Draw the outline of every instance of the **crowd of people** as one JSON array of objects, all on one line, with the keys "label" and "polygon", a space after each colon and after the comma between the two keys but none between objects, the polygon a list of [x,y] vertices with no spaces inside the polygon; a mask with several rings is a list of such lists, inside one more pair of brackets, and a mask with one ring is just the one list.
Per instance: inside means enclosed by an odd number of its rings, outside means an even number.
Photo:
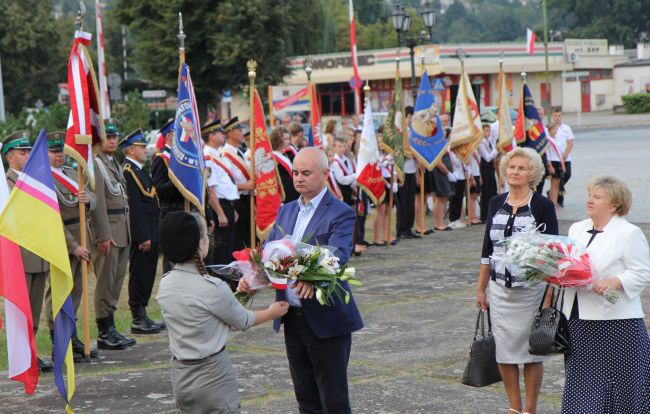
[{"label": "crowd of people", "polygon": [[[114,318],[127,269],[132,334],[153,334],[168,330],[172,357],[171,372],[174,396],[181,412],[239,412],[237,379],[225,347],[229,329],[244,329],[273,319],[276,332],[283,323],[290,372],[301,412],[351,412],[346,376],[353,333],[364,326],[353,297],[334,306],[319,306],[310,283],[299,282],[280,292],[269,309],[253,312],[241,306],[232,292],[256,293],[247,283],[217,279],[208,266],[233,262],[232,253],[247,246],[250,234],[250,202],[255,190],[245,127],[236,118],[212,121],[201,128],[207,172],[205,216],[188,210],[189,204],[169,176],[174,121],[170,119],[160,129],[159,149],[151,163],[151,174],[147,170],[147,141],[139,128],[121,138],[116,122],[106,123],[106,142],[94,158],[95,184],[79,187],[76,171],[65,166],[65,132],[48,134],[48,149],[74,281],[72,296],[76,313],[81,299],[81,262],[91,263],[97,280],[94,297],[98,349],[125,350],[137,342],[117,331]],[[503,155],[497,149],[498,125],[483,124],[481,144],[466,161],[453,149],[448,149],[432,171],[427,171],[407,149],[404,165],[398,168],[390,152],[380,151],[380,166],[388,195],[375,204],[356,183],[356,161],[362,133],[358,117],[327,122],[323,136],[323,150],[309,146],[300,122],[275,125],[269,134],[283,201],[267,241],[281,239],[287,230],[295,242],[301,240],[335,247],[341,264],[373,247],[386,247],[407,239],[420,239],[437,231],[452,231],[471,225],[486,225],[476,302],[478,308],[491,311],[499,367],[512,413],[535,413],[546,358],[528,353],[528,336],[534,315],[545,293],[543,285],[531,287],[489,259],[503,246],[497,242],[530,225],[543,225],[543,233],[559,234],[556,211],[564,205],[565,186],[571,175],[572,130],[562,122],[562,111],[555,109],[546,131],[550,145],[544,157],[527,148],[517,148]],[[571,352],[567,357],[563,412],[605,412],[610,403],[616,412],[649,412],[650,396],[647,380],[650,370],[650,345],[638,294],[650,283],[650,258],[644,233],[623,218],[630,208],[631,195],[625,184],[612,176],[593,179],[588,188],[587,220],[572,225],[568,235],[587,246],[600,278],[591,289],[568,289],[563,308],[569,320]],[[22,249],[36,333],[44,302],[51,336],[53,332],[47,262]],[[26,131],[18,131],[4,139],[1,151],[9,167],[7,180],[13,186],[32,149]],[[157,297],[165,322],[151,321],[147,312],[162,252],[164,276]],[[601,295],[613,290],[621,292],[621,300],[604,309]],[[75,332],[71,345],[77,362],[84,359],[84,345]],[[366,219],[374,208],[373,241],[366,241]],[[525,403],[520,396],[519,364],[524,364]],[[90,245],[81,246],[80,231],[83,225],[89,233]],[[451,122],[445,113],[440,120],[448,138]],[[44,372],[53,369],[50,363],[39,358],[39,366]],[[433,214],[433,228],[425,227],[424,214]],[[406,107],[406,126],[410,125],[414,108]],[[81,224],[79,205],[85,206],[87,221]],[[124,157],[121,165],[116,158],[118,147]],[[375,133],[380,145],[382,141],[382,127]],[[544,180],[549,179],[548,193],[544,193]],[[92,348],[90,356],[97,359],[98,351]]]}]

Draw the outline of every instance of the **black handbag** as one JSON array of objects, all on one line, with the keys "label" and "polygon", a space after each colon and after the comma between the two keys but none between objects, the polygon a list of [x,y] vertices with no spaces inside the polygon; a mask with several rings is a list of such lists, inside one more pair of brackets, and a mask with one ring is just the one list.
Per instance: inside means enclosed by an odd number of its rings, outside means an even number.
[{"label": "black handbag", "polygon": [[[529,340],[529,354],[542,356],[552,354],[568,354],[570,351],[570,346],[568,328],[568,322],[562,311],[564,299],[564,288],[555,289],[551,286],[551,307],[547,308],[542,308],[550,285],[547,285],[536,315],[531,328]],[[560,300],[560,304],[558,309],[558,300]]]},{"label": "black handbag", "polygon": [[[492,333],[490,316],[489,311],[485,312],[479,310],[476,322],[474,337],[470,350],[469,357],[461,380],[462,384],[475,387],[484,387],[502,381],[496,360],[495,351],[495,342]],[[487,313],[488,325],[486,336],[484,317]],[[479,337],[479,323],[481,330]]]}]

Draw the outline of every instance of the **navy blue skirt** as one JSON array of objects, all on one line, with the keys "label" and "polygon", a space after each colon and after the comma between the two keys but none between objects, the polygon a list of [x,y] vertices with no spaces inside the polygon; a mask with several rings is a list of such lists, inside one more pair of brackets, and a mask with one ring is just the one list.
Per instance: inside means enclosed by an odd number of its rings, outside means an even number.
[{"label": "navy blue skirt", "polygon": [[565,358],[566,379],[561,410],[562,414],[585,413],[613,414],[626,413],[650,413],[650,339],[643,319],[606,320],[602,321],[582,320],[573,318],[569,320],[569,333],[571,345],[571,353]]}]

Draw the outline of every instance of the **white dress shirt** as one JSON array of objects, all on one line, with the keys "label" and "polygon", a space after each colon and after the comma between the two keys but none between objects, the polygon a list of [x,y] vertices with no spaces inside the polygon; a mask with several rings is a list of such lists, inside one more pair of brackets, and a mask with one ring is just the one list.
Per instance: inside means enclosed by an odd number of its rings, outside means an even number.
[{"label": "white dress shirt", "polygon": [[407,174],[415,174],[417,171],[417,166],[415,161],[414,158],[406,158],[404,164],[404,173]]},{"label": "white dress shirt", "polygon": [[217,149],[212,148],[206,145],[204,148],[204,155],[206,155],[206,167],[210,169],[210,174],[207,181],[207,187],[214,187],[216,194],[219,199],[225,199],[230,201],[239,200],[239,193],[235,184],[226,171],[214,161],[215,159],[227,165],[220,155]]},{"label": "white dress shirt", "polygon": [[355,183],[356,177],[354,173],[354,164],[345,155],[341,156],[337,154],[334,157],[335,161],[331,165],[330,167],[337,182],[342,185],[351,185]]},{"label": "white dress shirt", "polygon": [[[557,129],[555,139],[557,145],[558,145],[559,149],[563,154],[566,149],[569,141],[574,139],[574,135],[571,128],[567,124],[562,123]],[[565,161],[571,161],[571,157],[570,153]]]},{"label": "white dress shirt", "polygon": [[[230,144],[226,143],[222,148],[222,160],[224,163],[230,170],[233,175],[233,179],[237,185],[241,184],[245,184],[248,180],[244,174],[239,167],[234,164],[229,158],[225,156],[226,152],[240,161],[241,165],[242,165],[246,168],[249,175],[250,175],[250,165],[249,161],[246,157],[242,157],[239,150],[235,147]],[[240,191],[239,194],[249,194],[249,191]]]},{"label": "white dress shirt", "polygon": [[[622,281],[623,291],[617,291],[619,297],[615,304],[611,304],[602,296],[587,288],[566,289],[563,308],[565,315],[570,316],[576,291],[578,296],[579,318],[585,320],[608,320],[638,318],[644,318],[640,297],[641,292],[650,284],[650,253],[647,240],[640,228],[630,223],[622,217],[614,216],[604,228],[602,233],[597,234],[587,249],[590,258],[593,275],[595,280],[617,277]],[[592,235],[588,231],[593,229],[593,223],[590,218],[571,225],[568,236],[586,247]]]},{"label": "white dress shirt", "polygon": [[479,145],[478,149],[481,156],[486,162],[491,162],[495,159],[498,154],[498,152],[492,142],[490,138],[484,138]]},{"label": "white dress shirt", "polygon": [[[291,239],[294,244],[302,241],[304,237],[304,233],[315,212],[328,189],[326,185],[317,196],[305,204],[302,196],[301,195],[297,201],[299,210]],[[289,287],[286,289],[287,299],[290,305],[300,307],[301,305],[300,300],[294,290]]]}]

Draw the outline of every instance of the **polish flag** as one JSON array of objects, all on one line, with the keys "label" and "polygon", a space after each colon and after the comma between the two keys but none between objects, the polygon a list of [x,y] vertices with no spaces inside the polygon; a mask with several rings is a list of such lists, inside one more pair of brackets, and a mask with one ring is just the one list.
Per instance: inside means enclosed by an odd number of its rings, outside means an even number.
[{"label": "polish flag", "polygon": [[[8,377],[13,380],[23,382],[26,394],[33,394],[38,382],[39,374],[38,370],[36,344],[33,333],[33,324],[30,303],[20,249],[16,244],[3,237],[0,237],[0,296],[5,297],[5,313],[8,365]],[[0,212],[2,212],[9,198],[9,192],[3,166],[0,161]]]},{"label": "polish flag", "polygon": [[105,50],[105,43],[102,22],[102,8],[104,5],[97,0],[96,3],[96,19],[97,41],[98,74],[100,97],[100,103],[104,119],[110,118],[110,105],[107,82],[107,73],[104,50]]},{"label": "polish flag", "polygon": [[529,28],[527,28],[527,34],[526,49],[529,55],[533,55],[534,53],[534,49],[535,45],[536,37],[535,33]]},{"label": "polish flag", "polygon": [[353,76],[350,83],[355,91],[355,97],[357,108],[354,109],[360,113],[360,108],[361,102],[360,97],[361,81],[358,70],[357,50],[356,39],[356,29],[354,16],[353,1],[349,0],[349,13],[350,33],[351,55],[352,64],[353,70]]}]

